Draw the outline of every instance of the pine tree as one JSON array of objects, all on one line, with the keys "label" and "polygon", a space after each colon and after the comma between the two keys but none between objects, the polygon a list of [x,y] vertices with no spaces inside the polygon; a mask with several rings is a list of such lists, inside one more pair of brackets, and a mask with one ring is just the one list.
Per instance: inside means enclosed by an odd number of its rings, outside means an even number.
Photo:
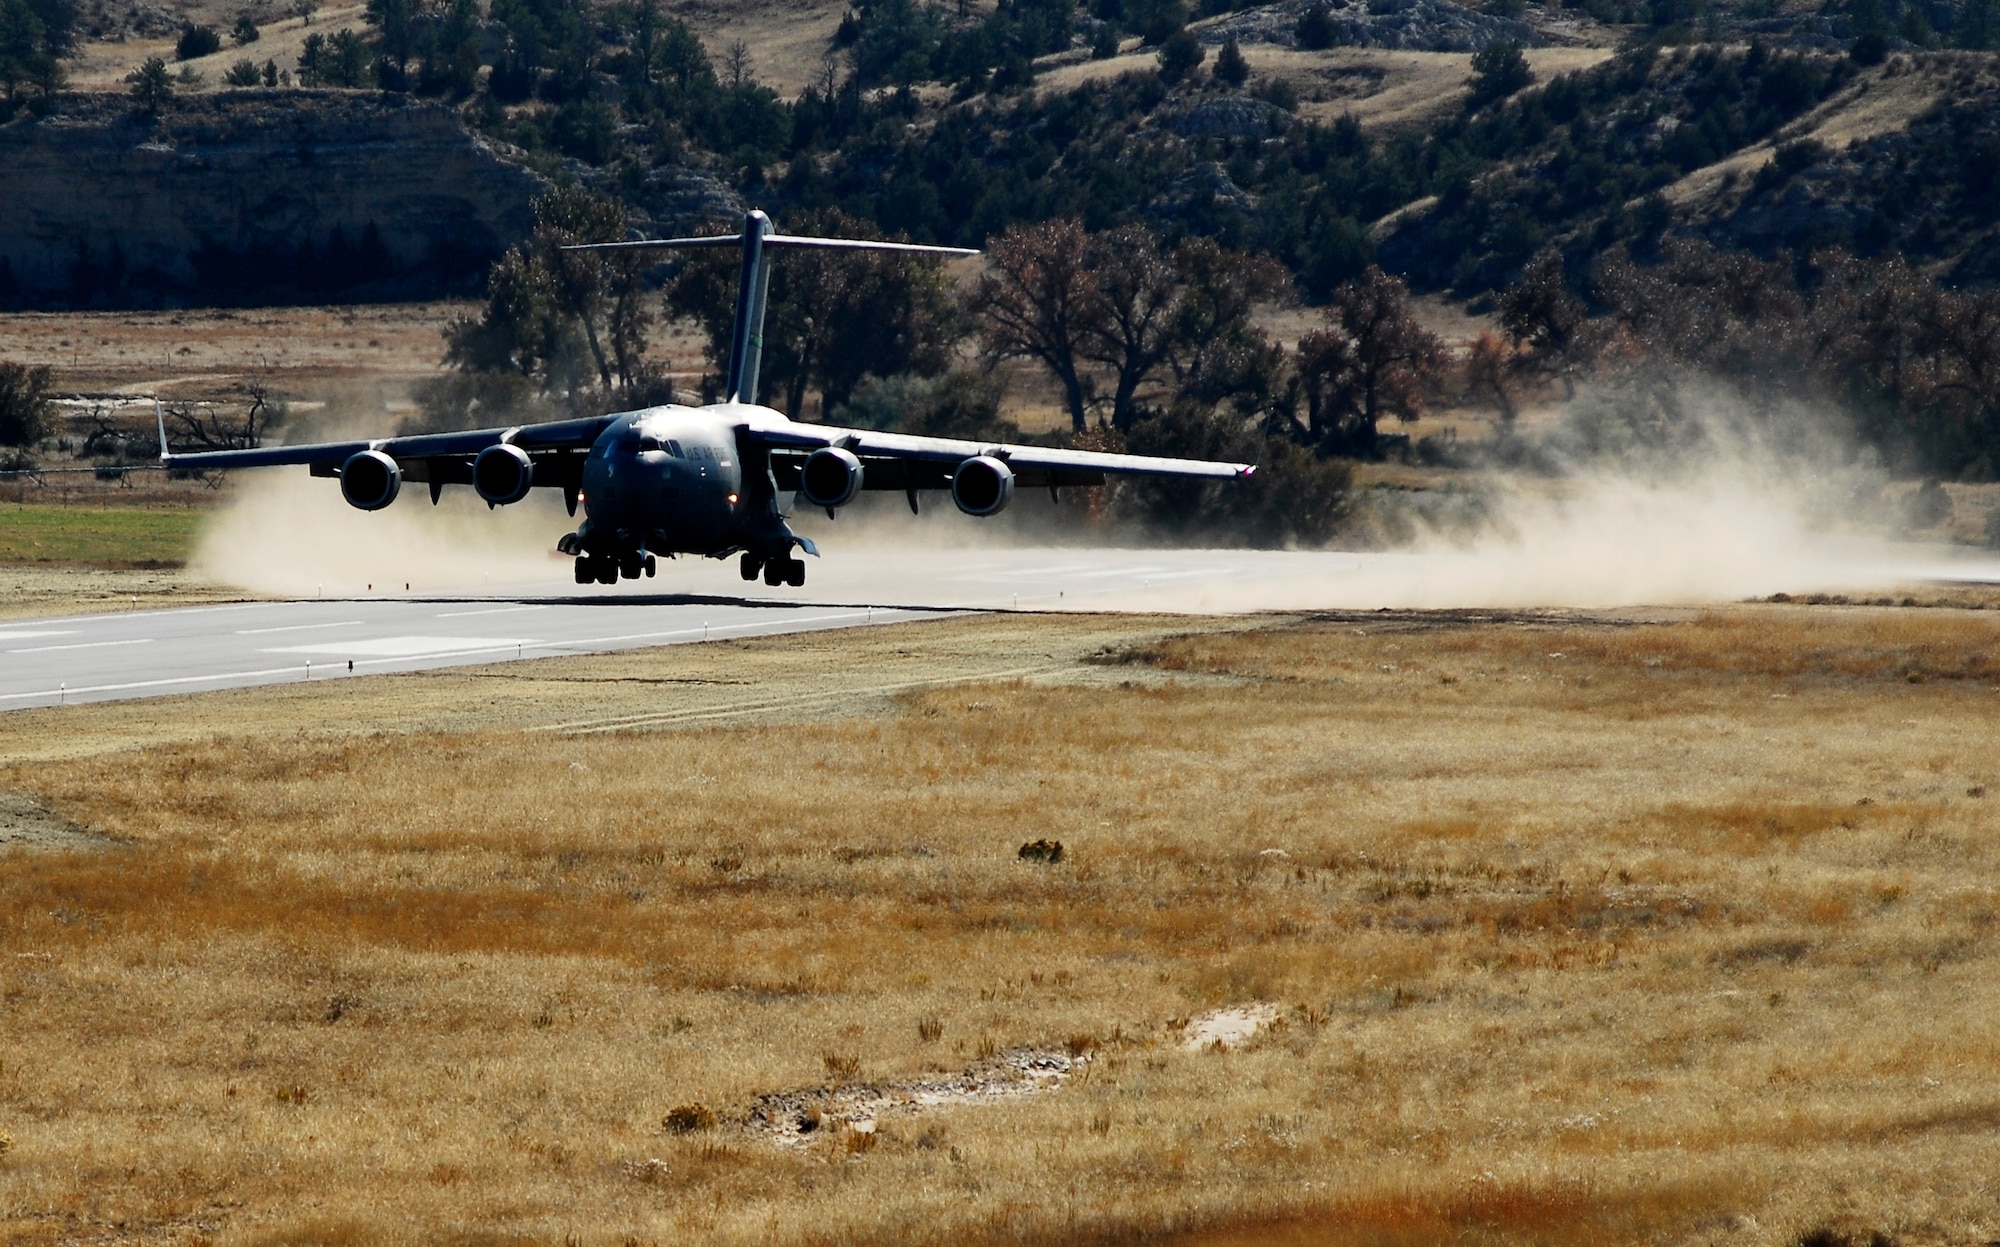
[{"label": "pine tree", "polygon": [[1232,35],[1221,49],[1212,72],[1216,80],[1231,87],[1240,87],[1247,81],[1251,69],[1242,54],[1236,39]]},{"label": "pine tree", "polygon": [[139,69],[127,76],[126,80],[130,85],[130,93],[139,112],[144,115],[155,116],[171,102],[174,94],[174,86],[163,57],[148,57]]}]

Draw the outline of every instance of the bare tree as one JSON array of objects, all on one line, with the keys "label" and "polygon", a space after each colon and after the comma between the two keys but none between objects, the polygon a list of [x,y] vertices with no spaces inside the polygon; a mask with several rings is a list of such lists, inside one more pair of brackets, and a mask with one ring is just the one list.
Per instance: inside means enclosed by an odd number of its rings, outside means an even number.
[{"label": "bare tree", "polygon": [[1022,358],[1035,360],[1049,370],[1061,385],[1074,430],[1081,433],[1087,426],[1088,394],[1082,372],[1087,340],[1098,306],[1097,280],[1088,263],[1088,238],[1079,219],[1063,218],[1032,225],[1016,225],[987,246],[991,267],[973,292],[973,307],[979,319],[985,348],[990,359]]},{"label": "bare tree", "polygon": [[625,208],[615,200],[597,196],[578,187],[557,188],[535,204],[535,242],[538,262],[547,268],[559,309],[579,322],[603,387],[609,391],[615,384],[600,332],[600,324],[623,316],[640,318],[612,325],[614,346],[623,345],[619,353],[619,382],[630,383],[630,362],[644,351],[644,309],[634,290],[619,294],[618,286],[637,286],[637,261],[628,255],[567,251],[563,248],[577,244],[623,241],[626,230]]},{"label": "bare tree", "polygon": [[1521,363],[1521,348],[1489,330],[1484,330],[1471,343],[1465,367],[1467,390],[1491,400],[1504,423],[1511,424],[1518,416],[1518,407],[1513,392],[1514,375]]},{"label": "bare tree", "polygon": [[724,71],[728,87],[733,91],[739,90],[752,78],[753,59],[746,42],[738,40],[728,45],[724,55]]},{"label": "bare tree", "polygon": [[1180,291],[1171,361],[1180,395],[1206,402],[1232,401],[1245,414],[1271,406],[1284,352],[1254,321],[1257,305],[1294,303],[1297,295],[1289,274],[1279,262],[1269,256],[1227,249],[1211,240],[1198,238],[1186,241],[1175,251],[1174,264]]},{"label": "bare tree", "polygon": [[1084,261],[1093,279],[1094,292],[1082,317],[1081,355],[1110,369],[1114,378],[1111,421],[1115,428],[1128,431],[1136,419],[1136,391],[1168,364],[1178,343],[1181,286],[1173,265],[1160,251],[1158,240],[1144,225],[1131,224],[1091,236]]},{"label": "bare tree", "polygon": [[1326,311],[1330,327],[1307,334],[1300,342],[1298,366],[1309,404],[1309,436],[1322,447],[1369,456],[1376,453],[1379,420],[1386,414],[1410,421],[1421,415],[1424,389],[1438,380],[1446,358],[1443,341],[1418,323],[1408,310],[1406,284],[1371,265],[1360,279],[1337,288]]},{"label": "bare tree", "polygon": [[282,408],[269,402],[267,393],[259,385],[239,415],[214,403],[178,401],[163,404],[162,413],[168,432],[169,444],[181,451],[239,450],[259,447]]},{"label": "bare tree", "polygon": [[1530,363],[1562,380],[1566,396],[1574,397],[1574,379],[1578,369],[1588,363],[1587,345],[1593,336],[1586,306],[1569,291],[1565,281],[1562,254],[1551,248],[1538,254],[1525,268],[1521,280],[1503,291],[1499,300],[1502,322],[1513,342],[1526,347],[1529,354],[1519,362]]}]

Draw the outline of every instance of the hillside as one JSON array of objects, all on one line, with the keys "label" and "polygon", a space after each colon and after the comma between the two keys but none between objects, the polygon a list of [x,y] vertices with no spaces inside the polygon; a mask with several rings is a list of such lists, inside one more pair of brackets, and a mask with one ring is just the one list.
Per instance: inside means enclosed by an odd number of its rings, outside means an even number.
[{"label": "hillside", "polygon": [[[1579,267],[1615,245],[1645,256],[1667,235],[1684,234],[1765,254],[1835,245],[1870,254],[1895,249],[1956,282],[1991,282],[1996,264],[1994,53],[1920,49],[1923,43],[1994,41],[1975,27],[1979,0],[1888,13],[1898,24],[1884,35],[1860,7],[1821,10],[1754,0],[1695,11],[1672,0],[1570,6],[1442,0],[1180,4],[1175,0],[1008,0],[1000,5],[696,3],[613,8],[578,0],[379,0],[370,8],[225,8],[200,0],[176,8],[100,5],[85,12],[64,62],[71,86],[107,97],[21,94],[0,144],[16,161],[64,163],[64,117],[116,115],[125,76],[147,56],[172,56],[177,22],[257,24],[256,41],[222,46],[170,69],[174,96],[159,133],[203,126],[202,116],[297,115],[302,89],[355,99],[354,117],[458,118],[491,159],[619,195],[644,229],[719,219],[754,201],[778,215],[833,208],[915,238],[977,246],[1009,225],[1075,213],[1093,229],[1138,219],[1171,237],[1202,235],[1276,256],[1315,300],[1374,261],[1425,289],[1471,298],[1511,282],[1534,252],[1555,244]],[[108,187],[70,203],[31,204],[39,255],[13,263],[44,274],[20,284],[44,302],[64,294],[48,277],[60,249],[110,245],[99,202],[158,205],[167,185],[129,194]],[[518,210],[470,250],[486,257],[526,231]],[[134,131],[104,176],[145,178],[131,161],[149,145]],[[200,239],[182,236],[151,268],[185,273]],[[439,167],[418,147],[384,156],[385,168]],[[243,92],[226,84],[232,65],[278,83]],[[253,160],[230,192],[239,203],[269,200],[250,183]],[[329,214],[308,212],[304,232],[330,230]],[[234,179],[225,160],[205,167],[211,183]],[[1243,72],[1217,77],[1226,47]],[[366,213],[348,212],[342,230],[363,230]],[[177,297],[201,297],[194,282],[176,280]],[[236,228],[239,251],[263,226]]]}]

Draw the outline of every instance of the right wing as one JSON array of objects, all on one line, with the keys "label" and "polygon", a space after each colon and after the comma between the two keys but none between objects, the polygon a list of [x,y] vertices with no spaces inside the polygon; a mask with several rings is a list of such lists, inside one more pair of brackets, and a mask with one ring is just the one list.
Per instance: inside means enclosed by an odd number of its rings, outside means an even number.
[{"label": "right wing", "polygon": [[236,450],[174,453],[167,446],[163,416],[161,420],[161,465],[166,468],[202,470],[304,465],[318,477],[338,477],[342,465],[355,454],[369,450],[383,451],[398,462],[405,480],[428,483],[434,500],[444,484],[472,485],[472,462],[481,450],[506,442],[526,451],[534,464],[533,485],[563,489],[567,498],[573,500],[580,486],[584,461],[594,441],[620,413],[611,415],[510,427],[396,437]]}]

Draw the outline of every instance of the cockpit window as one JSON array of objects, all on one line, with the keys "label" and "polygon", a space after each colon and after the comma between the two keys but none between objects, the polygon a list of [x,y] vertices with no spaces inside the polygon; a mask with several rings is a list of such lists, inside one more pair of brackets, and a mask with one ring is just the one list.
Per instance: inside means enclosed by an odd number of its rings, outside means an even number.
[{"label": "cockpit window", "polygon": [[673,457],[678,458],[684,458],[682,445],[676,440],[669,439],[666,444],[667,453]]}]

